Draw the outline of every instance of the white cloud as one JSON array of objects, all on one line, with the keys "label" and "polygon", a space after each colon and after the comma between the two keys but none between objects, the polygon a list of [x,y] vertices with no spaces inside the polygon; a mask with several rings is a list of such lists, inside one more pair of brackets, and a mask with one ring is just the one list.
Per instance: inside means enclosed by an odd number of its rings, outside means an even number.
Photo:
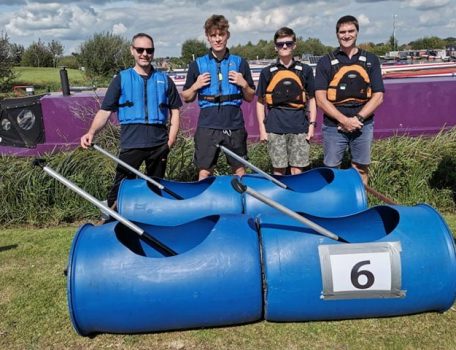
[{"label": "white cloud", "polygon": [[338,18],[349,13],[359,18],[361,29],[359,42],[386,42],[392,33],[393,13],[398,15],[396,25],[398,39],[401,44],[429,35],[435,35],[443,38],[455,35],[455,25],[456,11],[455,0],[343,0],[258,0],[254,2],[242,0],[220,0],[216,2],[207,0],[104,0],[60,1],[44,0],[38,1],[28,0],[12,2],[0,0],[0,24],[7,33],[11,41],[26,46],[39,38],[44,41],[61,40],[66,53],[76,50],[79,45],[97,33],[109,31],[123,36],[128,39],[137,32],[147,32],[154,37],[157,49],[157,56],[179,56],[182,43],[189,39],[205,40],[203,26],[205,20],[214,13],[226,15],[230,22],[231,37],[229,45],[245,44],[249,41],[255,43],[260,39],[271,40],[276,30],[282,26],[288,26],[295,30],[297,36],[317,38],[326,45],[336,46],[335,25]]},{"label": "white cloud", "polygon": [[127,32],[127,29],[123,23],[117,23],[119,24],[114,24],[112,28],[112,33],[117,35],[121,35]]}]

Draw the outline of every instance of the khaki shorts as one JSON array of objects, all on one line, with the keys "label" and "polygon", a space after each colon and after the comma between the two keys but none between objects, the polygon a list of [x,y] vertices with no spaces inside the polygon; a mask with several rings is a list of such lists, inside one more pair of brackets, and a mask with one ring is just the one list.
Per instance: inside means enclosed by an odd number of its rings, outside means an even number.
[{"label": "khaki shorts", "polygon": [[285,168],[289,166],[302,168],[310,165],[309,156],[310,147],[309,143],[306,139],[307,135],[306,133],[294,134],[280,134],[268,133],[268,151],[272,164],[274,168]]}]

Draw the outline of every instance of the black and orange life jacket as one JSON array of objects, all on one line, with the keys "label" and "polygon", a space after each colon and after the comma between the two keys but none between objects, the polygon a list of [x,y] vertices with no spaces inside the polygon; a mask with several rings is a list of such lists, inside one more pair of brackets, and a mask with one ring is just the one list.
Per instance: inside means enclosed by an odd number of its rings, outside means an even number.
[{"label": "black and orange life jacket", "polygon": [[365,51],[361,50],[357,63],[341,64],[333,52],[329,54],[332,70],[332,79],[327,90],[327,99],[335,105],[340,105],[363,104],[369,100],[372,95],[371,84],[366,65],[367,60]]},{"label": "black and orange life jacket", "polygon": [[271,66],[270,70],[272,77],[266,89],[265,101],[268,107],[282,107],[294,109],[304,109],[306,100],[305,98],[304,87],[301,79],[298,73],[303,71],[304,67],[300,63],[296,63],[292,69],[281,69],[276,65]]}]

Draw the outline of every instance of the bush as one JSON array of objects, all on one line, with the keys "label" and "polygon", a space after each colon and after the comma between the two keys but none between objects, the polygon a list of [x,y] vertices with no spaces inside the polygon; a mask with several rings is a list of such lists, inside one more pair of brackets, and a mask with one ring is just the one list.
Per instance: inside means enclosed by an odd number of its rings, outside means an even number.
[{"label": "bush", "polygon": [[[404,205],[413,205],[420,202],[425,202],[446,212],[456,212],[456,129],[430,138],[421,137],[415,138],[395,137],[375,142],[373,148],[373,163],[371,167],[371,187]],[[100,212],[93,205],[50,177],[38,168],[31,166],[31,159],[2,156],[0,160],[0,194],[3,204],[0,208],[0,221],[1,225],[24,224],[47,225],[98,218]],[[77,149],[71,152],[59,153],[45,157],[48,161],[49,166],[100,200],[105,198],[113,180],[116,164],[108,158],[93,150]],[[170,155],[166,177],[178,181],[196,181],[197,171],[192,162],[193,152],[193,141],[191,137],[180,134],[176,144]],[[261,169],[268,172],[272,171],[265,144],[253,143],[249,145],[249,160]],[[98,136],[96,142],[112,153],[116,154],[119,134],[118,126],[110,125]],[[312,167],[322,166],[323,155],[321,145],[314,144],[311,151]],[[217,174],[230,174],[230,169],[226,162],[225,157],[221,157],[217,169]],[[370,206],[381,203],[375,198],[370,198]]]},{"label": "bush", "polygon": [[81,44],[80,48],[80,52],[77,56],[78,63],[84,68],[87,75],[92,78],[97,77],[110,78],[120,70],[125,68],[131,65],[132,59],[129,48],[130,44],[120,36],[109,33],[97,33],[90,39]]},{"label": "bush", "polygon": [[12,83],[16,77],[13,70],[14,61],[14,57],[12,57],[11,52],[11,44],[9,43],[9,39],[7,35],[2,32],[0,36],[0,91],[7,91],[11,89]]}]

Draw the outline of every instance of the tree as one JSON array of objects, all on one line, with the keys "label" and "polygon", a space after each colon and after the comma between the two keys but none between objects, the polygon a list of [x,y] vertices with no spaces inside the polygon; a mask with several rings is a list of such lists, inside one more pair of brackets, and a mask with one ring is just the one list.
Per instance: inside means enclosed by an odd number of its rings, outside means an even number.
[{"label": "tree", "polygon": [[429,49],[441,49],[445,48],[446,44],[445,40],[443,40],[435,36],[431,36],[433,37],[426,37],[413,41],[409,43],[410,47],[414,50]]},{"label": "tree", "polygon": [[181,56],[184,61],[185,62],[189,63],[195,59],[197,57],[202,56],[207,53],[207,48],[205,42],[200,40],[194,39],[189,39],[184,42],[182,46],[181,52]]},{"label": "tree", "polygon": [[33,42],[24,52],[22,56],[21,64],[22,66],[37,67],[53,67],[53,56],[47,45],[39,38],[38,42]]},{"label": "tree", "polygon": [[58,59],[63,55],[64,48],[62,44],[58,41],[54,40],[52,40],[48,45],[49,50],[51,53],[53,57],[53,66],[56,67]]},{"label": "tree", "polygon": [[23,45],[22,45],[14,43],[10,44],[10,50],[11,56],[13,60],[15,65],[19,65],[22,59],[23,54],[25,51],[25,49]]},{"label": "tree", "polygon": [[6,33],[1,32],[0,37],[0,91],[6,91],[11,88],[12,82],[15,78],[15,75],[13,69],[14,60],[11,54],[11,46],[9,42],[9,39]]},{"label": "tree", "polygon": [[127,68],[133,64],[133,59],[130,52],[130,42],[118,35],[113,34],[109,32],[95,33],[91,38],[80,45],[80,51],[76,56],[79,64],[82,68],[83,66],[86,73],[89,77],[97,77],[110,78],[118,72],[119,70]]}]

